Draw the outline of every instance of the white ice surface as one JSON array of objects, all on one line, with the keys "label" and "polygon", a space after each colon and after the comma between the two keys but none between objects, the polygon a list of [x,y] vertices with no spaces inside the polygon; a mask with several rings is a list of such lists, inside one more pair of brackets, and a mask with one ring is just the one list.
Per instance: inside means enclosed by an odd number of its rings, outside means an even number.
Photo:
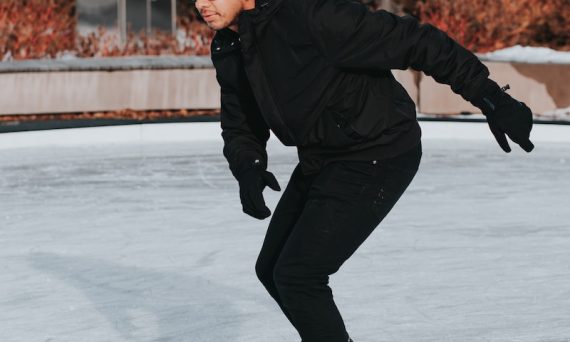
[{"label": "white ice surface", "polygon": [[[269,220],[259,221],[241,213],[237,184],[229,172],[217,138],[179,143],[148,141],[0,149],[0,342],[194,341],[199,342],[300,342],[300,338],[255,276],[254,266]],[[570,342],[570,143],[535,140],[536,149],[530,155],[514,145],[512,154],[503,153],[493,139],[440,139],[429,129],[434,123],[422,122],[424,153],[420,169],[407,191],[379,227],[329,281],[349,332],[356,342]],[[269,146],[270,168],[284,189],[297,160],[295,150],[271,140]],[[266,203],[273,210],[281,193],[265,189]],[[440,130],[458,129],[457,125]]]},{"label": "white ice surface", "polygon": [[[75,129],[64,129],[9,133],[0,134],[0,150],[25,147],[99,145],[106,143],[132,143],[177,142],[203,140],[221,140],[220,122],[195,122],[193,123],[169,123],[95,127]],[[422,137],[427,138],[462,140],[485,140],[494,139],[486,122],[421,121]],[[552,142],[565,142],[570,143],[570,125],[534,124],[530,135],[531,141]],[[270,139],[276,139],[272,133]]]}]

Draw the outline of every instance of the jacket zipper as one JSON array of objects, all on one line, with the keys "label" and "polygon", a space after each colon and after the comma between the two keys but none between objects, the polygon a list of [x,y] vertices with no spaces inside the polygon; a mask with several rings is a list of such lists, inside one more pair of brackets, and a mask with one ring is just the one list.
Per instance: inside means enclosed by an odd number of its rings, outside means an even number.
[{"label": "jacket zipper", "polygon": [[282,118],[281,111],[279,107],[277,102],[275,101],[274,90],[270,83],[268,81],[265,72],[265,66],[264,62],[263,57],[259,48],[259,46],[256,42],[255,49],[258,56],[260,66],[260,73],[263,78],[264,84],[268,90],[269,94],[270,94],[271,100],[277,112],[277,120],[282,128],[286,131],[284,132],[293,144],[298,144],[295,138],[292,134],[290,130],[285,124]]}]

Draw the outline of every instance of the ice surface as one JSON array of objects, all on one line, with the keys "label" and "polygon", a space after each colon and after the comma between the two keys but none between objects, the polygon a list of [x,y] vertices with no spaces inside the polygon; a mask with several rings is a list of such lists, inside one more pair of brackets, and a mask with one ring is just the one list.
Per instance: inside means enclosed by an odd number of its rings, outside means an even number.
[{"label": "ice surface", "polygon": [[[180,143],[129,143],[39,148],[0,149],[0,342],[198,341],[203,342],[300,342],[299,336],[255,277],[254,266],[269,220],[259,221],[242,213],[238,198],[238,188],[221,153],[221,142],[217,141]],[[516,146],[510,154],[503,153],[494,140],[462,141],[423,139],[424,154],[418,175],[387,218],[329,281],[351,336],[357,342],[480,342],[570,342],[570,180],[569,167],[570,143],[536,142],[536,149],[529,155]],[[270,168],[284,189],[297,160],[295,150],[273,142],[269,146]],[[269,208],[274,209],[281,193],[266,189],[265,195]]]}]

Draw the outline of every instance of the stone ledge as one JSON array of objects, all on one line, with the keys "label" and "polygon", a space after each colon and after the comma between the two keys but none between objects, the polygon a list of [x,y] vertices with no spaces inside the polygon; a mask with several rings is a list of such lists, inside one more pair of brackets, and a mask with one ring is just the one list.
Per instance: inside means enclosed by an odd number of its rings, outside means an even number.
[{"label": "stone ledge", "polygon": [[86,58],[60,59],[46,59],[15,61],[0,62],[0,73],[41,72],[85,71],[108,71],[131,70],[191,69],[213,68],[210,56],[166,56],[136,56],[114,57]]}]

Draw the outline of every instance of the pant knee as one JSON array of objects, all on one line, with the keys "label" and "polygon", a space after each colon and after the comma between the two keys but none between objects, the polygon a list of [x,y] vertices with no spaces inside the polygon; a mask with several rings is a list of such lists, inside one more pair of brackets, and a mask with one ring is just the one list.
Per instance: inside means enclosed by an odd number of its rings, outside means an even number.
[{"label": "pant knee", "polygon": [[257,261],[255,267],[255,272],[257,277],[263,284],[267,284],[271,282],[273,282],[273,269],[272,265],[267,264],[260,261]]},{"label": "pant knee", "polygon": [[295,272],[293,270],[292,272],[292,267],[285,264],[281,262],[277,262],[273,269],[272,276],[272,277],[274,281],[277,285],[285,283],[287,283],[289,279],[293,276]]},{"label": "pant knee", "polygon": [[276,287],[281,289],[284,291],[291,288],[313,287],[321,285],[328,285],[328,275],[324,273],[320,273],[307,267],[303,267],[302,265],[290,265],[283,263],[278,263],[274,266],[272,276]]}]

